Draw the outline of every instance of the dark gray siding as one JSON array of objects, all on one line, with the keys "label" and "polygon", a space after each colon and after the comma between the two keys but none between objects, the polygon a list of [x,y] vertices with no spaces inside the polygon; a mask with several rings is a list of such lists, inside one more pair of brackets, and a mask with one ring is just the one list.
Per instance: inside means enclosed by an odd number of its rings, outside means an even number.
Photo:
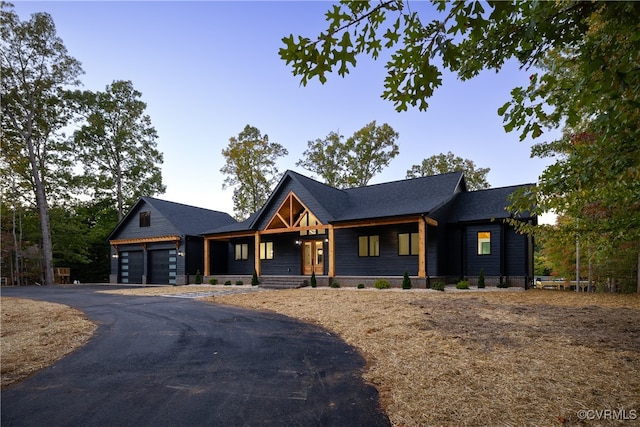
[{"label": "dark gray siding", "polygon": [[505,261],[506,269],[505,274],[508,276],[525,276],[528,274],[527,269],[527,235],[519,234],[511,227],[505,224]]},{"label": "dark gray siding", "polygon": [[204,272],[204,242],[203,238],[195,236],[186,236],[185,264],[185,274],[194,275],[199,271],[202,275]]},{"label": "dark gray siding", "polygon": [[441,234],[445,233],[439,233],[438,227],[431,226],[427,226],[427,270],[426,272],[427,276],[435,276],[440,275],[442,259],[446,259],[446,256],[440,257],[439,255],[440,251],[439,248],[443,246]]},{"label": "dark gray siding", "polygon": [[[209,252],[210,272],[211,275],[224,275],[228,274],[228,268],[230,249],[229,250],[230,244],[227,242],[210,242]],[[233,254],[232,249],[230,254]]]},{"label": "dark gray siding", "polygon": [[288,233],[281,235],[263,235],[260,242],[273,242],[274,254],[273,259],[269,259],[261,260],[261,275],[300,275],[302,272],[302,250],[301,246],[295,244],[296,240],[301,240],[299,233]]},{"label": "dark gray siding", "polygon": [[443,268],[438,275],[445,276],[454,276],[458,277],[464,275],[463,270],[464,272],[463,256],[466,252],[466,246],[464,239],[464,228],[452,225],[447,227],[447,232],[445,238],[444,237],[445,258],[441,264]]},{"label": "dark gray siding", "polygon": [[[482,268],[484,271],[485,275],[494,276],[499,276],[503,274],[501,270],[501,264],[502,252],[501,248],[502,230],[501,224],[492,223],[484,225],[471,225],[466,228],[466,254],[467,258],[465,275],[478,276]],[[484,232],[487,231],[491,232],[491,255],[478,255],[478,246],[477,239],[478,232]]]},{"label": "dark gray siding", "polygon": [[[143,202],[133,211],[129,214],[127,223],[122,225],[117,235],[112,236],[113,239],[130,239],[172,235],[180,235],[179,231],[159,212],[147,203]],[[140,227],[139,218],[139,212],[150,211],[150,227]]]},{"label": "dark gray siding", "polygon": [[[247,274],[253,274],[254,270],[254,261],[255,245],[253,236],[246,238],[242,238],[232,239],[228,248],[229,269],[228,274],[236,275]],[[235,260],[235,244],[248,244],[248,256],[246,260]]]},{"label": "dark gray siding", "polygon": [[[374,227],[364,227],[352,229],[338,229],[335,233],[335,255],[336,275],[389,276],[402,276],[405,270],[411,275],[418,275],[418,255],[398,256],[398,233],[418,233],[418,224],[404,224],[396,226]],[[366,257],[358,257],[358,236],[370,236],[378,234],[380,241],[380,256]]]}]

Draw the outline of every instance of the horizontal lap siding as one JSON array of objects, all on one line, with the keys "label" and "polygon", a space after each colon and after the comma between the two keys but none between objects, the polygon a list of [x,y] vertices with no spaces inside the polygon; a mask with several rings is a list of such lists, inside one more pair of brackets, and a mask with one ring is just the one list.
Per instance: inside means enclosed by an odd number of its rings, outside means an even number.
[{"label": "horizontal lap siding", "polygon": [[440,248],[443,247],[442,238],[440,235],[445,233],[438,233],[438,227],[428,226],[427,229],[427,270],[426,272],[427,276],[435,276],[439,275],[442,269],[441,264],[441,260],[446,258],[446,256],[440,257],[439,254],[441,252]]},{"label": "horizontal lap siding", "polygon": [[[498,276],[502,274],[501,269],[501,224],[488,224],[486,225],[475,225],[466,227],[466,244],[467,264],[466,275],[478,276],[481,268],[486,275],[494,276]],[[491,232],[491,255],[478,255],[478,232],[485,232],[487,231]]]},{"label": "horizontal lap siding", "polygon": [[[180,233],[175,228],[162,214],[147,203],[142,203],[138,208],[129,215],[129,220],[120,230],[117,236],[113,236],[113,239],[132,239],[172,235],[179,235]],[[140,227],[139,218],[140,212],[150,211],[150,227]]]},{"label": "horizontal lap siding", "polygon": [[[402,276],[405,270],[411,275],[416,275],[418,271],[418,255],[398,256],[398,233],[418,233],[418,224],[406,224],[397,226],[381,227],[366,227],[351,229],[338,229],[335,233],[335,257],[336,275],[390,276]],[[380,239],[380,256],[372,257],[358,257],[358,236],[378,235]]]},{"label": "horizontal lap siding", "polygon": [[[236,239],[232,239],[228,249],[229,270],[227,274],[253,274],[254,270],[254,260],[255,246],[253,238],[240,238]],[[248,255],[246,260],[235,260],[235,244],[248,244]]]},{"label": "horizontal lap siding", "polygon": [[505,254],[506,270],[505,274],[508,276],[525,276],[528,274],[527,269],[527,236],[523,234],[518,234],[510,225],[505,232]]},{"label": "horizontal lap siding", "polygon": [[274,254],[273,259],[268,259],[260,260],[261,264],[261,275],[301,275],[301,247],[295,244],[296,240],[300,240],[299,233],[289,233],[281,235],[266,235],[261,237],[261,242],[273,242],[273,246]]}]

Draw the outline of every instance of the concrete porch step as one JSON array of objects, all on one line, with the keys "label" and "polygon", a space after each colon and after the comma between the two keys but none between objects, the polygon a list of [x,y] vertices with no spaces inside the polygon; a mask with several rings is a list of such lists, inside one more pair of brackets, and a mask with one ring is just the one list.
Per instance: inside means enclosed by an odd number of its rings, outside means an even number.
[{"label": "concrete porch step", "polygon": [[267,276],[260,278],[260,287],[267,289],[293,289],[303,287],[308,285],[308,281],[309,279],[305,276]]}]

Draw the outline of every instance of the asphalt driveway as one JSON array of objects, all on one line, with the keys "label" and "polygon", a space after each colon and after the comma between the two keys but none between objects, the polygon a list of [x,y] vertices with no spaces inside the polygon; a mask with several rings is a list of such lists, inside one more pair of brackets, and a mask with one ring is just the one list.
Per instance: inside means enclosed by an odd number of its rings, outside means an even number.
[{"label": "asphalt driveway", "polygon": [[1,395],[1,426],[271,426],[389,426],[389,420],[379,407],[377,391],[361,379],[364,361],[354,349],[323,329],[279,315],[207,303],[192,299],[120,296],[96,293],[105,286],[42,287],[2,288],[2,296],[30,298],[66,304],[81,310],[99,326],[95,336],[82,348],[26,380],[6,388]]}]

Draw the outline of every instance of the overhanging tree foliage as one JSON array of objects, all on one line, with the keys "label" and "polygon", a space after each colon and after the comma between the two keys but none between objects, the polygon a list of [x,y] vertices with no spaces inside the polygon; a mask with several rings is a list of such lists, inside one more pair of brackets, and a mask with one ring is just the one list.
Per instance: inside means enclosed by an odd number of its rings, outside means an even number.
[{"label": "overhanging tree foliage", "polygon": [[[304,84],[317,77],[323,83],[332,70],[344,77],[356,63],[357,55],[364,54],[377,58],[383,49],[391,49],[382,97],[393,102],[399,112],[413,106],[426,111],[429,98],[442,83],[442,73],[447,69],[463,80],[472,78],[485,69],[500,70],[507,61],[517,61],[522,68],[531,70],[530,85],[512,90],[512,100],[499,109],[507,131],[519,130],[521,139],[541,137],[545,129],[565,126],[565,137],[559,141],[547,141],[534,148],[532,155],[556,157],[557,161],[544,171],[537,189],[514,201],[513,211],[533,210],[536,214],[550,210],[583,219],[577,231],[583,238],[607,232],[610,248],[640,241],[640,70],[640,2],[528,2],[433,1],[429,9],[422,3],[392,0],[379,2],[341,2],[326,13],[328,28],[315,38],[286,36],[280,54]],[[431,17],[423,22],[424,12]]]},{"label": "overhanging tree foliage", "polygon": [[343,136],[332,131],[326,138],[308,142],[307,150],[303,153],[304,158],[299,160],[296,164],[319,175],[326,184],[338,188],[347,188],[365,185],[399,154],[399,148],[396,142],[398,135],[391,126],[385,123],[379,126],[373,121],[357,131],[345,141]]},{"label": "overhanging tree foliage", "polygon": [[288,150],[278,143],[269,141],[268,135],[262,135],[259,129],[247,124],[237,137],[231,137],[228,146],[221,151],[226,163],[220,170],[226,177],[223,184],[223,188],[233,187],[233,195],[234,209],[237,219],[244,219],[262,207],[277,182],[279,175],[276,163],[277,159],[288,154]]},{"label": "overhanging tree foliage", "polygon": [[29,21],[21,21],[10,4],[2,2],[0,6],[0,49],[3,144],[3,163],[30,186],[38,210],[42,243],[44,284],[54,284],[53,255],[49,210],[50,202],[47,190],[59,182],[60,177],[68,176],[67,149],[59,131],[70,122],[71,114],[65,101],[66,88],[79,84],[78,76],[82,73],[81,64],[69,55],[61,39],[57,36],[55,26],[51,16],[45,13],[34,13]]},{"label": "overhanging tree foliage", "polygon": [[406,178],[414,178],[451,172],[460,171],[464,173],[466,183],[468,190],[476,190],[489,188],[489,184],[485,176],[490,172],[490,168],[476,168],[475,163],[471,160],[455,156],[451,151],[446,154],[442,153],[435,155],[423,160],[420,165],[414,165],[407,171]]}]

